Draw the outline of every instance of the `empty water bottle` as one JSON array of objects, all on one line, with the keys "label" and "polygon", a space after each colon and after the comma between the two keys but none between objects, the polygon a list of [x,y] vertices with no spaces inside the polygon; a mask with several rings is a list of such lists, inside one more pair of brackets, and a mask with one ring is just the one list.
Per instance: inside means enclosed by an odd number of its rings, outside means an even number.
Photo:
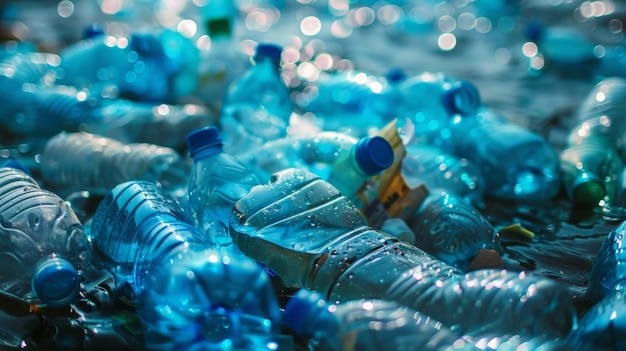
[{"label": "empty water bottle", "polygon": [[293,110],[289,89],[281,77],[281,61],[282,47],[274,44],[264,43],[258,43],[254,57],[254,64],[243,75],[233,82],[226,95],[222,110],[222,118],[235,118],[234,113],[243,106],[250,105],[254,108],[262,107],[271,115],[288,122]]},{"label": "empty water bottle", "polygon": [[619,178],[623,169],[624,165],[614,145],[613,141],[605,136],[596,134],[582,135],[586,129],[584,122],[582,128],[575,128],[572,134],[582,138],[575,144],[568,145],[560,153],[563,183],[567,196],[577,205],[588,206],[592,207],[611,204],[617,196]]},{"label": "empty water bottle", "polygon": [[236,203],[230,222],[233,241],[244,254],[266,265],[281,278],[285,286],[293,288],[302,287],[321,292],[330,302],[364,298],[379,298],[391,300],[424,313],[461,332],[563,336],[569,332],[576,318],[572,295],[566,286],[554,280],[526,273],[494,269],[477,270],[464,274],[459,270],[440,261],[415,246],[401,242],[392,236],[369,227],[354,205],[329,184],[311,173],[301,170],[290,169],[275,173],[269,183],[252,188],[250,192]]},{"label": "empty water bottle", "polygon": [[169,147],[182,153],[187,148],[184,139],[187,134],[199,128],[217,123],[217,117],[204,106],[196,104],[183,104],[179,105],[146,103],[120,99],[104,99],[101,104],[90,111],[90,117],[80,126],[80,130],[86,132],[114,139],[123,143],[146,143]]},{"label": "empty water bottle", "polygon": [[386,83],[383,79],[372,74],[360,71],[339,72],[322,74],[314,81],[307,84],[302,93],[298,94],[296,100],[300,109],[304,111],[313,113],[319,121],[323,130],[340,132],[359,138],[370,135],[372,130],[376,130],[382,128],[386,122],[384,113],[390,108],[391,101],[387,101],[387,95],[383,94]]},{"label": "empty water bottle", "polygon": [[[626,126],[623,116],[626,112],[626,79],[617,77],[610,77],[602,80],[595,85],[589,92],[583,101],[578,110],[576,118],[578,125],[583,127],[586,122],[585,130],[581,131],[580,136],[582,138],[589,134],[602,134],[606,136],[615,143],[615,146],[623,159],[626,159],[626,133],[624,133]],[[574,142],[578,136],[574,134],[570,142]]]},{"label": "empty water bottle", "polygon": [[529,21],[526,25],[525,34],[531,42],[535,43],[540,53],[549,64],[565,68],[569,68],[571,73],[579,73],[584,67],[596,64],[597,58],[594,54],[594,48],[596,44],[586,37],[584,33],[568,27],[556,27],[558,26],[547,27],[536,21]]},{"label": "empty water bottle", "polygon": [[539,201],[549,199],[555,196],[561,184],[561,173],[559,156],[554,147],[538,134],[523,126],[510,122],[490,109],[484,108],[474,115],[455,118],[452,127],[452,138],[454,142],[454,156],[465,158],[474,164],[480,171],[485,181],[485,194],[499,198],[526,201]]},{"label": "empty water bottle", "polygon": [[3,294],[33,305],[45,305],[55,307],[69,305],[78,294],[83,270],[88,266],[91,256],[88,240],[84,233],[82,225],[72,210],[65,201],[54,193],[40,188],[35,180],[18,170],[10,168],[0,168],[0,234],[3,238],[0,250],[0,290]]},{"label": "empty water bottle", "polygon": [[416,214],[407,222],[415,235],[414,244],[418,247],[444,262],[465,271],[476,257],[481,249],[489,249],[502,253],[499,236],[495,229],[477,209],[458,195],[442,189],[430,189],[430,194],[421,205]]},{"label": "empty water bottle", "polygon": [[147,349],[152,350],[277,350],[281,318],[281,311],[273,288],[267,273],[257,264],[243,255],[230,253],[226,250],[202,249],[191,246],[172,255],[158,266],[146,272],[146,288],[138,304],[138,314],[141,318]]},{"label": "empty water bottle", "polygon": [[248,170],[246,166],[233,156],[224,152],[222,139],[217,127],[207,127],[195,131],[189,134],[186,139],[189,147],[189,154],[194,161],[189,182],[188,191],[186,197],[186,205],[195,225],[205,233],[212,243],[219,245],[229,245],[233,242],[228,232],[229,217],[233,209],[235,202],[247,194],[252,187],[260,183],[256,176]]},{"label": "empty water bottle", "polygon": [[476,86],[471,81],[458,80],[439,72],[426,72],[406,78],[400,83],[398,88],[402,97],[400,104],[397,108],[396,115],[400,121],[409,120],[415,125],[415,137],[418,142],[437,146],[448,152],[452,151],[450,123],[452,116],[458,114],[463,116],[473,114],[480,105],[480,94]]},{"label": "empty water bottle", "polygon": [[414,187],[424,183],[429,189],[443,189],[448,192],[466,200],[474,205],[478,205],[482,203],[483,197],[485,190],[485,182],[481,172],[474,166],[472,162],[464,158],[457,157],[451,154],[445,152],[441,149],[431,145],[418,143],[406,145],[406,153],[402,161],[402,174],[408,185]]},{"label": "empty water bottle", "polygon": [[99,90],[105,87],[112,87],[118,90],[121,96],[133,99],[157,102],[161,102],[176,97],[177,75],[185,65],[184,48],[178,47],[170,48],[166,46],[172,44],[170,32],[164,31],[160,36],[150,33],[134,33],[129,36],[116,37],[111,35],[97,35],[73,44],[60,52],[61,61],[56,84],[71,85],[82,89]]},{"label": "empty water bottle", "polygon": [[611,230],[603,242],[594,260],[590,274],[588,284],[587,294],[593,303],[597,303],[601,300],[609,296],[613,295],[615,291],[624,291],[624,279],[626,276],[626,269],[624,269],[624,262],[626,262],[626,256],[623,249],[624,235],[626,231],[626,221],[623,221]]},{"label": "empty water bottle", "polygon": [[245,72],[250,67],[250,57],[243,52],[238,46],[233,35],[235,20],[238,11],[232,0],[210,0],[201,9],[203,23],[211,43],[200,51],[200,63],[198,67],[198,89],[197,94],[201,101],[216,112],[220,111],[222,103],[229,86]]},{"label": "empty water bottle", "polygon": [[61,192],[87,191],[103,195],[120,183],[131,180],[145,180],[159,183],[176,198],[182,198],[186,192],[190,165],[173,149],[153,144],[141,143],[124,144],[116,140],[89,133],[62,133],[56,135],[49,140],[42,155],[42,162],[41,166],[44,183],[56,191]]},{"label": "empty water bottle", "polygon": [[191,242],[204,242],[204,237],[199,230],[192,225],[192,219],[178,202],[154,183],[143,181],[128,181],[115,186],[100,203],[93,217],[90,234],[94,255],[94,266],[110,271],[116,279],[116,288],[131,301],[135,301],[145,289],[146,276],[160,264],[164,258],[178,248]]},{"label": "empty water bottle", "polygon": [[320,293],[305,289],[301,289],[287,301],[283,318],[283,323],[301,337],[313,340],[316,349],[332,351],[347,350],[382,350],[386,349],[401,350],[479,350],[474,345],[463,339],[461,335],[424,314],[401,305],[396,302],[377,299],[364,299],[344,301],[336,304],[329,304]]}]

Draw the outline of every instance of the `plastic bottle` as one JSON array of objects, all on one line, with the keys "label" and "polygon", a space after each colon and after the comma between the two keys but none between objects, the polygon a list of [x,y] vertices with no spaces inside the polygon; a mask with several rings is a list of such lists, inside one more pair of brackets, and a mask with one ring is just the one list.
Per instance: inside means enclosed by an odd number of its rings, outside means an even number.
[{"label": "plastic bottle", "polygon": [[444,262],[461,270],[466,271],[481,249],[490,249],[502,253],[502,248],[500,244],[499,235],[493,227],[474,206],[464,200],[459,196],[442,189],[429,189],[430,193],[408,224],[415,235],[414,245]]},{"label": "plastic bottle", "polygon": [[200,63],[198,69],[198,96],[203,103],[217,112],[221,111],[222,103],[230,85],[244,73],[250,66],[250,57],[239,48],[234,37],[234,26],[237,13],[237,9],[232,0],[213,0],[207,2],[201,9],[203,24],[210,40],[210,46],[200,49]]},{"label": "plastic bottle", "polygon": [[116,288],[131,301],[135,302],[144,290],[147,275],[157,266],[163,263],[163,259],[179,247],[190,242],[207,242],[203,234],[193,226],[191,218],[179,203],[154,183],[145,181],[130,181],[121,183],[110,190],[98,206],[92,220],[90,236],[93,248],[95,266],[110,271],[116,278]]},{"label": "plastic bottle", "polygon": [[308,171],[289,169],[275,174],[268,184],[256,186],[236,204],[230,222],[233,241],[244,254],[268,267],[290,288],[302,287],[320,292],[329,301],[337,302],[363,298],[378,298],[391,300],[424,313],[450,327],[464,332],[481,333],[520,333],[531,335],[563,336],[569,332],[576,318],[571,292],[557,281],[521,272],[492,269],[478,270],[464,274],[459,270],[440,261],[415,246],[401,242],[392,236],[368,227],[364,218],[354,206],[331,185]]},{"label": "plastic bottle", "polygon": [[353,147],[358,143],[359,139],[343,133],[326,131],[313,133],[306,135],[290,135],[269,141],[252,152],[237,156],[263,183],[270,179],[273,173],[289,168],[302,168],[318,175],[323,179],[328,179],[332,164],[337,161],[340,155],[349,155]]},{"label": "plastic bottle", "polygon": [[49,140],[42,155],[41,171],[44,183],[59,192],[86,191],[103,195],[120,183],[131,180],[145,180],[160,183],[173,197],[182,198],[186,192],[190,165],[173,149],[153,144],[141,143],[124,144],[112,139],[89,133],[67,133],[63,132],[56,135]]},{"label": "plastic bottle", "polygon": [[320,293],[305,289],[300,289],[287,302],[282,322],[300,337],[317,342],[316,349],[327,350],[392,350],[478,350],[474,345],[463,339],[461,335],[435,320],[421,313],[401,305],[396,302],[377,299],[364,299],[344,301],[336,304],[329,304]]},{"label": "plastic bottle", "polygon": [[[549,64],[569,69],[573,73],[582,69],[587,65],[596,65],[597,58],[594,54],[594,47],[597,45],[591,41],[581,32],[571,28],[557,26],[547,27],[535,21],[529,21],[526,25],[525,34],[531,42],[535,43],[541,54]],[[588,69],[583,71],[588,73]]]},{"label": "plastic bottle", "polygon": [[475,115],[455,118],[452,128],[452,138],[454,142],[454,155],[461,158],[465,158],[471,162],[479,169],[485,180],[485,194],[504,199],[526,201],[540,201],[552,198],[558,191],[561,184],[561,173],[559,156],[555,148],[542,137],[529,129],[508,121],[488,108],[483,108]]},{"label": "plastic bottle", "polygon": [[122,143],[144,143],[155,144],[174,149],[182,153],[187,148],[184,139],[187,134],[206,125],[213,125],[217,123],[217,117],[204,106],[196,104],[157,104],[118,99],[104,99],[100,105],[92,109],[89,120],[80,126],[80,130],[86,132],[114,139]]},{"label": "plastic bottle", "polygon": [[273,288],[266,272],[252,260],[240,254],[231,254],[227,250],[203,249],[189,247],[171,256],[159,266],[147,273],[146,288],[138,304],[138,314],[141,319],[147,348],[151,350],[276,350],[281,319],[281,311]]},{"label": "plastic bottle", "polygon": [[[605,136],[594,134],[589,134],[577,143],[568,145],[560,152],[560,156],[563,178],[563,183],[567,196],[577,205],[594,207],[604,205],[611,204],[617,196],[619,178],[624,165],[612,141]],[[578,135],[585,129],[577,128],[571,133]]]},{"label": "plastic bottle", "polygon": [[[112,87],[118,90],[121,97],[152,102],[161,102],[171,100],[183,93],[175,91],[182,85],[177,82],[178,74],[185,71],[186,65],[185,60],[194,60],[186,57],[185,50],[191,46],[181,47],[181,42],[177,42],[171,32],[164,31],[159,35],[148,33],[134,33],[126,37],[117,37],[105,34],[93,36],[76,43],[66,48],[59,53],[61,59],[57,84],[76,86],[80,89],[99,90],[105,87]],[[182,74],[184,81],[188,83],[188,77]]]},{"label": "plastic bottle", "polygon": [[382,92],[387,83],[381,78],[363,71],[346,71],[322,74],[315,81],[309,82],[298,96],[297,100],[299,109],[314,114],[321,124],[323,131],[334,131],[344,133],[359,138],[371,135],[370,131],[380,129],[385,123],[382,113],[388,109],[386,97]]},{"label": "plastic bottle", "polygon": [[571,334],[572,344],[577,346],[574,350],[580,351],[587,350],[622,350],[626,345],[626,302],[623,289],[611,293],[596,303],[584,313],[577,328]]},{"label": "plastic bottle", "polygon": [[87,93],[68,86],[55,86],[33,89],[34,85],[28,88],[18,90],[11,95],[11,101],[7,103],[7,111],[0,122],[6,130],[16,135],[25,136],[40,136],[49,137],[64,130],[71,131],[76,131],[79,125],[89,121],[90,112],[97,103],[94,99],[87,98]]},{"label": "plastic bottle", "polygon": [[[254,64],[240,77],[231,85],[226,95],[222,110],[222,118],[235,118],[235,112],[243,106],[250,105],[254,108],[262,107],[271,115],[275,116],[284,121],[288,122],[293,110],[292,103],[289,90],[284,81],[282,80],[280,71],[282,47],[274,44],[264,43],[258,43],[254,59]],[[250,130],[254,130],[250,127],[246,126]]]},{"label": "plastic bottle", "polygon": [[408,185],[413,187],[423,183],[430,189],[443,189],[448,192],[466,200],[474,205],[478,205],[482,203],[485,190],[485,182],[481,172],[476,168],[472,162],[464,158],[460,158],[448,153],[432,145],[418,143],[406,145],[406,153],[402,161],[402,173]]},{"label": "plastic bottle", "polygon": [[349,153],[346,152],[339,156],[332,164],[328,178],[328,182],[334,186],[345,196],[356,202],[356,194],[363,184],[372,177],[379,174],[392,165],[394,158],[394,153],[391,145],[387,140],[379,136],[362,138],[355,144],[351,148]]},{"label": "plastic bottle", "polygon": [[91,256],[88,240],[78,219],[66,202],[54,193],[40,188],[36,181],[21,171],[11,168],[0,168],[0,233],[3,238],[0,248],[0,292],[28,304],[43,306],[60,307],[70,304],[78,294],[83,270],[88,266]]},{"label": "plastic bottle", "polygon": [[626,273],[623,263],[626,259],[623,249],[623,237],[626,230],[626,221],[622,221],[612,229],[604,240],[595,258],[590,272],[587,291],[587,295],[593,303],[597,303],[601,300],[611,295],[616,291],[624,291],[624,280]]},{"label": "plastic bottle", "polygon": [[401,101],[396,113],[399,120],[409,119],[415,126],[415,137],[417,142],[434,145],[447,152],[451,152],[452,142],[451,138],[450,123],[452,116],[457,115],[465,116],[473,114],[481,104],[480,94],[476,86],[471,81],[458,80],[448,76],[441,72],[425,72],[406,78],[400,83],[398,88],[402,97]]},{"label": "plastic bottle", "polygon": [[[576,117],[577,126],[584,127],[588,129],[581,132],[579,137],[583,138],[588,134],[603,134],[615,142],[615,146],[623,159],[626,159],[626,129],[626,125],[623,117],[626,112],[626,79],[618,77],[611,77],[599,81],[589,92],[579,107]],[[576,138],[577,134],[572,134],[571,137]],[[569,142],[575,142],[577,139],[573,139]]]},{"label": "plastic bottle", "polygon": [[193,160],[193,164],[186,197],[186,205],[193,219],[193,223],[204,232],[213,244],[228,246],[233,242],[228,232],[229,217],[235,202],[248,193],[251,188],[260,183],[256,176],[248,170],[246,166],[233,156],[224,152],[222,139],[217,128],[212,126],[196,130],[188,135],[186,139],[188,144],[189,154]]}]

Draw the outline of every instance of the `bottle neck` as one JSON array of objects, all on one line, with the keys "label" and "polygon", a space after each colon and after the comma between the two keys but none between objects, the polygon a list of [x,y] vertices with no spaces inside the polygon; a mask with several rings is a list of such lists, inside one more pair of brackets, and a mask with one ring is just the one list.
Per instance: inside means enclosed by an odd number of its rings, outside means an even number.
[{"label": "bottle neck", "polygon": [[202,150],[196,152],[192,157],[195,162],[205,159],[224,152],[222,143],[218,145],[215,145]]}]

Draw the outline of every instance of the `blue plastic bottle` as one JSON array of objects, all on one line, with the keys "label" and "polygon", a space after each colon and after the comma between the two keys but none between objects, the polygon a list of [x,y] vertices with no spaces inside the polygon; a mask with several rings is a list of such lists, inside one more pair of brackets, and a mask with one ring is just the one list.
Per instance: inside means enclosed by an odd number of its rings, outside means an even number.
[{"label": "blue plastic bottle", "polygon": [[104,195],[114,187],[123,182],[133,180],[143,180],[160,183],[173,197],[182,198],[186,192],[190,166],[186,162],[176,150],[154,144],[140,143],[125,144],[113,139],[89,133],[68,133],[62,132],[51,138],[47,143],[42,156],[41,170],[44,183],[59,192],[89,191],[96,194]]},{"label": "blue plastic bottle", "polygon": [[4,294],[28,304],[55,307],[65,306],[71,303],[79,292],[82,273],[89,263],[91,256],[88,239],[79,220],[66,202],[54,193],[40,188],[36,181],[21,171],[11,168],[0,168],[0,233],[4,238],[0,246],[0,291]]},{"label": "blue plastic bottle", "polygon": [[611,230],[603,242],[594,260],[589,277],[587,294],[593,303],[597,303],[601,300],[611,295],[616,291],[623,291],[626,274],[623,263],[626,259],[623,249],[623,237],[626,230],[626,221],[622,221]]},{"label": "blue plastic bottle", "polygon": [[329,301],[337,302],[363,298],[378,298],[391,300],[424,313],[452,328],[458,328],[461,332],[484,333],[518,333],[528,335],[562,336],[569,332],[576,318],[571,292],[557,281],[521,272],[492,269],[478,270],[464,274],[459,270],[440,261],[415,246],[402,242],[390,235],[370,228],[357,209],[331,185],[308,171],[289,169],[275,174],[269,183],[252,188],[250,192],[236,203],[230,222],[233,241],[244,254],[267,266],[281,278],[286,287],[295,288],[302,287],[320,292]]},{"label": "blue plastic bottle", "polygon": [[351,148],[349,153],[346,152],[341,155],[332,163],[329,175],[327,181],[334,186],[345,196],[354,201],[356,200],[356,195],[361,186],[372,177],[379,174],[392,165],[394,158],[394,152],[390,143],[385,138],[378,136],[373,137],[365,137],[361,139]]},{"label": "blue plastic bottle", "polygon": [[387,98],[383,93],[387,83],[381,78],[363,71],[347,71],[323,74],[314,81],[309,82],[297,98],[298,106],[302,111],[313,113],[320,122],[322,130],[341,132],[359,138],[371,135],[370,131],[382,128],[385,122],[383,113],[389,109]]},{"label": "blue plastic bottle", "polygon": [[408,185],[412,187],[424,184],[430,189],[442,189],[469,202],[474,205],[478,205],[482,203],[485,190],[485,182],[481,172],[476,168],[472,162],[464,158],[460,158],[445,152],[441,149],[431,145],[418,143],[406,145],[406,153],[402,161],[402,174]]},{"label": "blue plastic bottle", "polygon": [[227,92],[222,110],[222,118],[232,117],[235,112],[243,106],[250,105],[254,108],[263,107],[270,114],[288,122],[292,112],[293,108],[289,90],[282,78],[280,73],[282,48],[278,45],[266,43],[258,43],[254,59],[254,65],[249,68],[246,72],[233,83]]},{"label": "blue plastic bottle", "polygon": [[157,266],[161,264],[163,259],[179,246],[186,245],[190,242],[206,242],[205,237],[193,225],[192,219],[178,202],[154,183],[143,181],[129,181],[121,183],[108,192],[99,205],[93,217],[90,234],[94,255],[95,266],[110,271],[116,279],[117,288],[131,301],[135,301],[145,289],[146,276]]},{"label": "blue plastic bottle", "polygon": [[623,350],[626,346],[626,298],[622,289],[611,293],[596,303],[584,313],[577,328],[573,331],[571,336],[572,344],[578,346],[573,349],[579,351],[588,350],[597,350],[601,351],[616,350]]},{"label": "blue plastic bottle", "polygon": [[471,81],[458,80],[448,76],[441,72],[424,72],[407,78],[400,83],[398,88],[402,97],[400,104],[396,112],[399,122],[397,126],[401,127],[406,119],[410,120],[415,128],[415,137],[417,142],[434,145],[447,152],[452,151],[450,123],[452,116],[457,115],[466,116],[474,113],[480,105],[480,94],[476,86]]},{"label": "blue plastic bottle", "polygon": [[159,35],[148,33],[135,33],[126,37],[117,37],[105,34],[93,36],[71,45],[59,53],[61,60],[57,84],[70,85],[83,89],[98,90],[108,87],[113,87],[119,91],[120,96],[138,100],[157,102],[167,101],[184,94],[176,90],[183,88],[177,79],[182,76],[184,82],[189,83],[188,77],[182,74],[187,68],[188,60],[192,62],[197,55],[187,55],[186,49],[196,49],[184,43],[183,39],[173,37],[175,33],[164,31]]},{"label": "blue plastic bottle", "polygon": [[473,344],[463,339],[461,335],[426,315],[401,305],[396,302],[377,299],[364,299],[345,301],[335,304],[329,304],[321,293],[301,288],[287,302],[283,319],[284,325],[295,332],[300,337],[313,340],[315,348],[329,351],[350,350],[428,350],[479,350]]},{"label": "blue plastic bottle", "polygon": [[252,187],[260,183],[256,176],[248,170],[246,166],[233,156],[224,152],[222,140],[218,129],[212,126],[196,130],[188,135],[186,139],[188,144],[189,154],[193,160],[193,164],[186,197],[186,205],[195,225],[204,232],[213,244],[228,246],[233,242],[228,232],[228,222],[235,203],[237,201],[250,191]]},{"label": "blue plastic bottle", "polygon": [[146,287],[138,305],[138,314],[141,319],[147,348],[153,350],[277,350],[281,318],[281,311],[273,288],[266,272],[252,260],[240,254],[233,254],[228,251],[194,247],[193,245],[177,252],[154,269],[147,272]]},{"label": "blue plastic bottle", "polygon": [[459,196],[444,189],[429,189],[430,193],[418,210],[408,223],[415,235],[414,245],[446,263],[464,271],[468,268],[479,253],[479,249],[490,249],[502,253],[502,249],[498,234],[491,224],[482,215],[476,208]]},{"label": "blue plastic bottle", "polygon": [[454,155],[469,160],[479,169],[485,180],[485,194],[498,198],[525,201],[540,201],[552,198],[558,191],[561,184],[561,173],[559,156],[555,148],[551,145],[541,136],[527,128],[508,121],[491,110],[484,108],[474,115],[455,118],[452,128],[452,139],[454,143]]}]

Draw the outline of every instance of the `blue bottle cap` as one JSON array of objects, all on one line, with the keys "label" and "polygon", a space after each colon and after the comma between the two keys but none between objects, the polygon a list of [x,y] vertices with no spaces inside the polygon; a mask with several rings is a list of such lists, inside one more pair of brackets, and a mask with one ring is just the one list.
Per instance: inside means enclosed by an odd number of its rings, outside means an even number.
[{"label": "blue bottle cap", "polygon": [[399,82],[405,79],[406,79],[407,75],[405,71],[403,69],[399,68],[392,68],[386,72],[385,77],[386,78],[388,82],[393,83]]},{"label": "blue bottle cap", "polygon": [[449,113],[467,115],[476,111],[481,103],[480,93],[475,84],[469,81],[464,80],[457,82],[447,89],[444,96],[444,104]]},{"label": "blue bottle cap", "polygon": [[269,58],[277,64],[281,63],[282,47],[278,45],[269,43],[260,43],[257,45],[256,52],[254,58],[255,61],[265,57]]},{"label": "blue bottle cap", "polygon": [[290,298],[285,306],[283,317],[283,323],[295,332],[299,336],[305,338],[309,338],[313,337],[314,330],[309,330],[313,327],[311,321],[309,320],[310,316],[316,317],[320,315],[322,309],[324,309],[326,305],[326,301],[320,293],[305,289],[300,289]]},{"label": "blue bottle cap", "polygon": [[358,165],[359,165],[364,173],[370,176],[378,174],[389,167],[393,163],[394,157],[393,149],[390,143],[384,138],[379,136],[362,138],[356,145],[356,152],[355,152]]},{"label": "blue bottle cap", "polygon": [[540,23],[536,21],[529,21],[526,25],[524,32],[525,35],[527,39],[535,43],[539,41],[545,30],[544,26]]},{"label": "blue bottle cap", "polygon": [[33,176],[30,170],[25,166],[21,163],[13,159],[9,159],[2,162],[0,162],[0,168],[10,168],[18,170],[22,172],[31,177]]},{"label": "blue bottle cap", "polygon": [[96,37],[100,35],[104,35],[106,33],[105,32],[104,28],[100,25],[96,23],[93,24],[85,27],[82,38],[84,39],[88,39]]},{"label": "blue bottle cap", "polygon": [[186,136],[186,140],[189,152],[190,157],[194,157],[196,155],[201,151],[211,149],[222,150],[223,142],[220,136],[219,130],[214,126],[211,126],[199,129],[198,129],[190,133]]},{"label": "blue bottle cap", "polygon": [[32,279],[32,288],[36,295],[47,305],[53,307],[59,307],[67,305],[77,296],[79,289],[80,281],[78,273],[71,263],[64,259],[57,257],[53,257],[45,260],[37,266]]}]

